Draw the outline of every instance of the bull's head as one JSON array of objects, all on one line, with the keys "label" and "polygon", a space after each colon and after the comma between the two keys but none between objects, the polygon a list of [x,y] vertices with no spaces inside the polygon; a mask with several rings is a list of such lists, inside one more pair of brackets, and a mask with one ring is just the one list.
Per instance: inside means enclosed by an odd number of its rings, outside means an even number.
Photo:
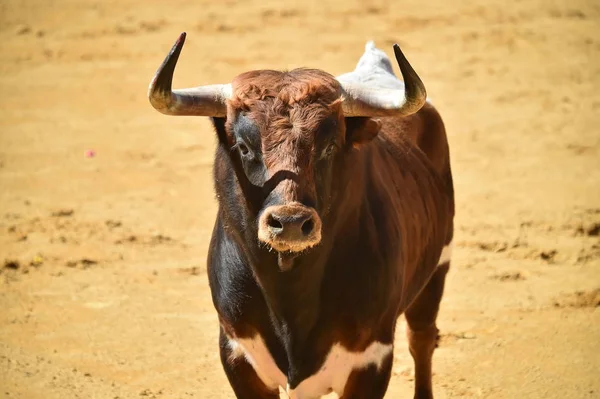
[{"label": "bull's head", "polygon": [[171,90],[173,73],[185,39],[183,32],[158,70],[149,87],[150,102],[159,112],[169,115],[207,116],[225,119],[225,144],[231,150],[229,154],[242,171],[238,179],[245,179],[252,186],[269,188],[258,207],[258,239],[280,253],[280,267],[282,254],[294,255],[318,244],[321,240],[322,218],[329,212],[333,171],[336,159],[374,138],[379,131],[380,123],[372,117],[405,116],[417,112],[425,102],[426,94],[423,84],[396,44],[393,49],[405,83],[405,89],[377,89],[354,82],[343,82],[320,70],[302,69],[285,72],[265,70],[244,73],[235,78],[231,84],[203,86],[179,90]]}]

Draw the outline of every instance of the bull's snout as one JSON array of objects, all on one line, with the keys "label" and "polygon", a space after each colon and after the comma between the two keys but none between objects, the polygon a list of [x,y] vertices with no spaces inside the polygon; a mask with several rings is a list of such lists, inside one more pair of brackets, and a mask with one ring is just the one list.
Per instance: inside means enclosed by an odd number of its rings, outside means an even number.
[{"label": "bull's snout", "polygon": [[273,206],[267,207],[259,219],[259,239],[273,248],[278,251],[300,252],[319,243],[321,239],[321,221],[316,211],[312,208],[307,207],[298,203],[293,203],[288,205]]}]

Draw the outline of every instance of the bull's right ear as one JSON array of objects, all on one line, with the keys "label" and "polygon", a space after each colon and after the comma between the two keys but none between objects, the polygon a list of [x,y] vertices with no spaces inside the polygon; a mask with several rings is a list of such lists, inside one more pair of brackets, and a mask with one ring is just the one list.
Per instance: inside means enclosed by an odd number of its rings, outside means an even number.
[{"label": "bull's right ear", "polygon": [[381,128],[381,122],[378,120],[365,117],[345,117],[346,125],[346,142],[348,146],[352,146],[354,148],[360,148],[360,146],[369,142],[377,136]]},{"label": "bull's right ear", "polygon": [[226,118],[222,117],[212,117],[211,120],[213,124],[215,130],[220,143],[227,148],[231,147],[227,136],[226,127]]}]

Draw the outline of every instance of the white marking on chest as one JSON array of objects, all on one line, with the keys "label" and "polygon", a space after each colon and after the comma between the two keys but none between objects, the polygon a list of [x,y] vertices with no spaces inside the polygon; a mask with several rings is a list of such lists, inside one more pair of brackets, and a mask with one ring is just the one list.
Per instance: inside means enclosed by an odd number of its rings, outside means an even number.
[{"label": "white marking on chest", "polygon": [[385,358],[392,353],[393,344],[384,344],[374,341],[362,352],[350,352],[338,343],[333,345],[322,366],[317,372],[301,382],[295,389],[289,389],[287,378],[277,366],[259,334],[252,338],[240,339],[229,339],[229,345],[232,350],[231,358],[243,357],[252,365],[260,379],[271,389],[275,389],[279,386],[285,388],[290,399],[307,399],[319,398],[324,395],[334,392],[341,396],[347,381],[352,371],[362,369],[372,365],[380,369]]},{"label": "white marking on chest", "polygon": [[446,263],[450,262],[452,253],[453,245],[451,241],[448,245],[444,246],[438,262],[438,266],[443,264]]},{"label": "white marking on chest", "polygon": [[243,356],[254,369],[259,377],[268,388],[272,389],[276,389],[280,386],[285,388],[287,384],[287,378],[278,367],[267,348],[261,336],[257,334],[253,338],[229,339],[229,346],[232,350],[232,360],[238,357]]},{"label": "white marking on chest", "polygon": [[288,391],[288,395],[293,399],[318,398],[332,391],[342,396],[347,381],[352,371],[365,368],[371,365],[375,365],[379,371],[381,367],[384,359],[391,354],[393,348],[392,344],[384,344],[374,341],[362,352],[350,352],[341,345],[337,344],[333,345],[324,363],[317,373],[304,380],[294,389]]}]

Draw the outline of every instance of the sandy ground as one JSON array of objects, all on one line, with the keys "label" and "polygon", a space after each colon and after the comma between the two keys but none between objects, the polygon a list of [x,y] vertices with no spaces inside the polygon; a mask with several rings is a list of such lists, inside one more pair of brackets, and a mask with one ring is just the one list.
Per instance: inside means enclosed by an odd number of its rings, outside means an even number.
[{"label": "sandy ground", "polygon": [[[600,3],[591,0],[441,1],[364,2],[360,0],[291,2],[267,1],[0,0],[0,385],[0,398],[233,398],[219,363],[216,341],[218,329],[207,286],[205,259],[216,208],[211,178],[215,139],[206,118],[171,118],[158,114],[149,105],[145,94],[150,79],[180,31],[189,34],[175,78],[175,86],[228,82],[237,73],[256,68],[318,67],[338,75],[352,69],[369,38],[388,52],[397,40],[427,85],[429,94],[444,116],[449,132],[457,196],[456,251],[439,322],[443,338],[434,359],[436,398],[600,398],[600,337]],[[387,398],[412,397],[412,364],[401,327],[398,333],[393,376]]]}]

